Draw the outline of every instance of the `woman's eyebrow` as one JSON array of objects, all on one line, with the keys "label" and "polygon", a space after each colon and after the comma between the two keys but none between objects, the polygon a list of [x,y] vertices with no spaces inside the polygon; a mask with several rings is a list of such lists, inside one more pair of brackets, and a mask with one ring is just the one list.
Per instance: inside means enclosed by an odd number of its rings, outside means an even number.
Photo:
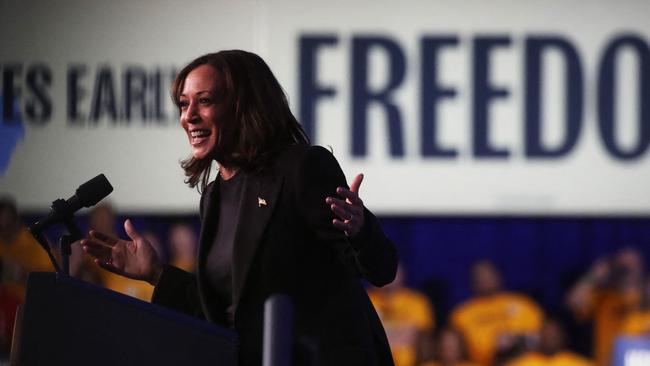
[{"label": "woman's eyebrow", "polygon": [[[195,93],[197,95],[204,94],[208,93],[209,94],[213,92],[210,90],[202,90]],[[186,93],[182,93],[181,95],[180,93],[180,97],[187,97],[187,95]]]}]

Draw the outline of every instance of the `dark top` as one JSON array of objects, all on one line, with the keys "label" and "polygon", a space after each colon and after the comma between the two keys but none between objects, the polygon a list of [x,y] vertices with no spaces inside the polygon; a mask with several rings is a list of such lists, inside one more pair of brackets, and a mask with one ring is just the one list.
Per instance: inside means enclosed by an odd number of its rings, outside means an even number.
[{"label": "dark top", "polygon": [[[294,354],[298,361],[303,357],[314,362],[295,362],[296,365],[341,366],[392,366],[393,362],[383,327],[365,291],[361,280],[365,279],[375,286],[382,286],[393,281],[397,266],[397,255],[394,244],[384,234],[375,216],[364,208],[364,224],[359,234],[351,239],[331,224],[335,216],[324,200],[329,196],[337,196],[335,187],[346,186],[345,178],[334,156],[325,148],[296,145],[287,148],[275,158],[270,167],[257,171],[249,171],[244,175],[238,226],[232,250],[232,304],[234,308],[234,329],[238,332],[239,366],[258,366],[262,364],[264,309],[265,300],[273,294],[288,294],[293,303],[293,336]],[[210,246],[214,242],[219,221],[220,193],[219,184],[212,182],[203,192],[200,205],[201,225],[196,276],[167,265],[153,294],[152,302],[204,318],[217,324],[226,325],[223,314],[214,311],[215,295],[207,277],[206,269]]]},{"label": "dark top", "polygon": [[243,184],[243,173],[239,173],[228,180],[223,180],[220,175],[218,179],[220,197],[217,230],[214,240],[209,250],[206,262],[206,275],[209,284],[215,292],[217,300],[214,312],[225,312],[225,318],[229,327],[233,327],[234,311],[232,293],[232,258],[235,235],[239,220],[239,213],[241,202],[241,196]]}]

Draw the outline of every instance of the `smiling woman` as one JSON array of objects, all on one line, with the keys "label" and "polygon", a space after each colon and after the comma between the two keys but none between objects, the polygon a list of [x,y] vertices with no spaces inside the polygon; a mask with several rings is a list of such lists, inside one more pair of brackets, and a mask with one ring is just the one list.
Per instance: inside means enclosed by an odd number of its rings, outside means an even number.
[{"label": "smiling woman", "polygon": [[188,178],[187,182],[191,187],[198,186],[201,190],[207,185],[211,162],[217,160],[222,174],[230,175],[230,170],[242,167],[249,169],[258,168],[265,165],[286,146],[290,144],[309,144],[309,139],[291,112],[285,95],[280,85],[264,61],[256,55],[241,53],[244,51],[223,51],[218,53],[201,56],[193,61],[180,71],[172,86],[172,97],[180,112],[181,124],[189,136],[193,155],[182,164]]},{"label": "smiling woman", "polygon": [[186,77],[178,105],[181,112],[180,118],[182,126],[187,133],[192,150],[192,157],[196,159],[209,159],[211,154],[215,147],[219,131],[216,125],[221,125],[225,117],[224,108],[225,104],[221,100],[217,101],[216,92],[223,89],[219,85],[220,79],[215,69],[208,65],[201,65],[191,72]]},{"label": "smiling woman", "polygon": [[[294,303],[294,330],[297,352],[320,365],[393,365],[383,327],[361,283],[363,278],[378,287],[390,283],[395,276],[397,260],[394,244],[385,236],[373,214],[365,208],[357,193],[363,176],[359,174],[349,189],[336,159],[324,148],[311,146],[302,128],[291,112],[284,92],[268,67],[260,57],[249,52],[233,50],[198,57],[180,72],[172,87],[173,99],[180,112],[180,120],[191,148],[191,156],[182,163],[189,185],[202,191],[200,210],[202,224],[196,275],[161,263],[149,244],[127,219],[124,226],[131,240],[120,240],[92,231],[83,243],[85,249],[105,269],[133,278],[145,280],[156,286],[152,301],[236,330],[239,336],[239,365],[258,365],[262,363],[263,303],[271,294],[287,294]],[[208,184],[209,169],[215,160],[219,170],[217,178]]]}]

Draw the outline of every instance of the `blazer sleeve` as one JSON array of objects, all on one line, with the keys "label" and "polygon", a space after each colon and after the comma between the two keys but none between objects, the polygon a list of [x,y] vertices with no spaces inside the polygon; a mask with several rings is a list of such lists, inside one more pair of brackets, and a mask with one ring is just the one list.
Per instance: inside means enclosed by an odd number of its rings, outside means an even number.
[{"label": "blazer sleeve", "polygon": [[331,246],[335,250],[340,261],[357,272],[357,274],[366,279],[375,286],[382,286],[392,282],[395,276],[398,261],[395,246],[384,234],[375,216],[368,210],[364,208],[364,224],[360,233],[352,240],[348,239],[342,231],[333,226],[334,215],[329,206],[325,201],[328,196],[336,197],[336,187],[347,187],[346,179],[338,163],[332,153],[321,147],[315,146],[308,149],[299,162],[298,167],[294,170],[295,200],[298,210],[309,228],[321,242]]},{"label": "blazer sleeve", "polygon": [[200,318],[204,318],[199,299],[196,277],[192,274],[167,264],[163,270],[160,280],[154,290],[151,302],[157,304],[173,309],[180,312]]}]

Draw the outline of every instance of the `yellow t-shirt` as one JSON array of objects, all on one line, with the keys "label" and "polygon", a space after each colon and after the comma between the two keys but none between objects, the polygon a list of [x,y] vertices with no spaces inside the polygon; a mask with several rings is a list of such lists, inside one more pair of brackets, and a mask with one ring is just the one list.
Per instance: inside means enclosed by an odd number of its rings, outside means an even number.
[{"label": "yellow t-shirt", "polygon": [[594,324],[594,358],[597,364],[604,366],[609,364],[614,340],[619,333],[625,317],[638,307],[640,300],[640,293],[637,289],[624,292],[617,290],[594,290],[590,297],[586,313],[581,315],[593,318]]},{"label": "yellow t-shirt", "polygon": [[471,299],[457,307],[451,314],[451,323],[464,337],[466,342],[470,360],[483,365],[490,364],[496,351],[497,339],[500,334],[524,334],[535,333],[540,329],[543,319],[543,312],[531,299],[525,296],[512,293],[503,292],[493,295]]},{"label": "yellow t-shirt", "polygon": [[7,290],[22,302],[24,298],[27,276],[29,272],[44,271],[55,271],[45,250],[33,237],[26,227],[22,227],[18,233],[12,244],[0,239],[0,262],[2,262],[2,277],[1,281]]},{"label": "yellow t-shirt", "polygon": [[105,287],[114,291],[137,298],[144,301],[150,302],[154,289],[154,287],[145,281],[136,280],[128,278],[106,271],[102,271],[102,281]]},{"label": "yellow t-shirt", "polygon": [[650,336],[650,310],[635,310],[626,315],[623,320],[620,332],[621,335],[630,336]]},{"label": "yellow t-shirt", "polygon": [[571,352],[560,352],[550,356],[535,352],[529,352],[508,363],[507,366],[592,366],[595,364],[590,360],[580,356]]},{"label": "yellow t-shirt", "polygon": [[183,270],[190,273],[194,273],[195,269],[195,262],[193,261],[174,260],[169,264],[175,267]]},{"label": "yellow t-shirt", "polygon": [[368,293],[371,300],[380,317],[388,335],[392,353],[396,366],[411,366],[415,365],[417,354],[417,344],[398,344],[394,338],[391,342],[391,333],[399,332],[401,328],[412,327],[416,328],[419,332],[431,332],[434,326],[433,310],[431,305],[426,296],[416,291],[404,288],[390,290],[378,289],[370,289]]}]

